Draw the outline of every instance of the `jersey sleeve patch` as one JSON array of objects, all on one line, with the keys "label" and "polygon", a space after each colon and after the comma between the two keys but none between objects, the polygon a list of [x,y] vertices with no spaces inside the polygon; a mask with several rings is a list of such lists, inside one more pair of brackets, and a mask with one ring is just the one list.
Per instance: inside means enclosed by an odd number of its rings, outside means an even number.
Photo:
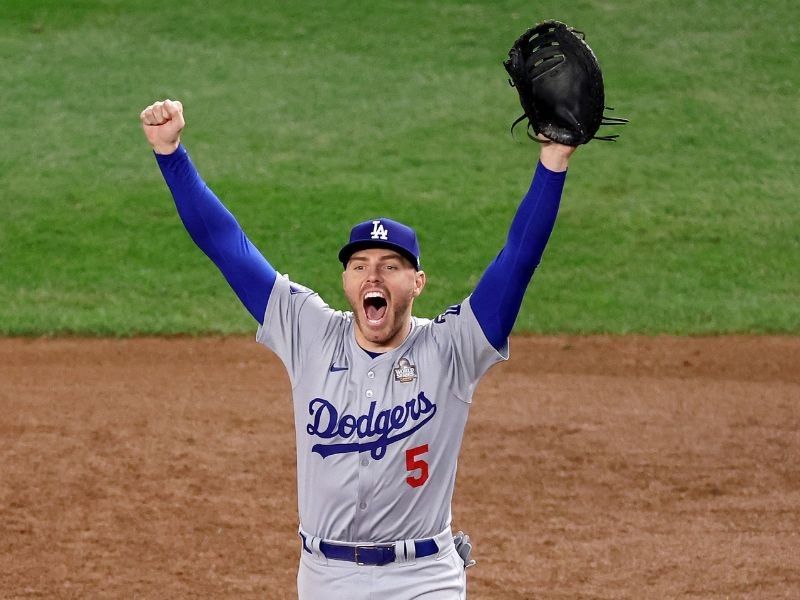
[{"label": "jersey sleeve patch", "polygon": [[448,315],[458,316],[461,312],[461,304],[455,304],[457,305],[452,305],[442,313],[434,319],[434,323],[438,324],[442,324],[446,322]]},{"label": "jersey sleeve patch", "polygon": [[490,344],[472,311],[469,297],[462,302],[451,306],[434,319],[430,331],[438,349],[437,353],[451,381],[453,394],[464,402],[470,402],[478,381],[493,364],[508,358],[507,344],[499,351]]},{"label": "jersey sleeve patch", "polygon": [[301,285],[297,284],[293,282],[290,282],[289,287],[289,291],[290,295],[302,294],[307,293],[313,293],[313,291]]}]

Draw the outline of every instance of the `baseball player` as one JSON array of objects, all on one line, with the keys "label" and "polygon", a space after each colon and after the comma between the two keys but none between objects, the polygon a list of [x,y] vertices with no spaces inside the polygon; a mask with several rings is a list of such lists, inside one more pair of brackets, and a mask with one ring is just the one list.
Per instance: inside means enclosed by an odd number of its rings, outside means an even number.
[{"label": "baseball player", "polygon": [[411,316],[414,302],[427,284],[416,233],[410,226],[380,216],[355,225],[337,257],[343,266],[342,283],[351,310],[344,312],[329,307],[317,294],[276,271],[244,234],[240,226],[200,177],[180,140],[185,123],[181,102],[166,100],[149,105],[139,117],[188,234],[217,266],[258,325],[256,340],[276,353],[287,369],[293,396],[296,435],[300,562],[297,581],[300,600],[430,599],[453,600],[466,598],[465,566],[470,563],[468,539],[451,533],[451,503],[459,451],[472,397],[480,377],[495,363],[508,358],[508,339],[525,292],[555,223],[572,147],[553,143],[542,144],[533,181],[514,218],[505,244],[470,295],[447,308],[432,320]]}]

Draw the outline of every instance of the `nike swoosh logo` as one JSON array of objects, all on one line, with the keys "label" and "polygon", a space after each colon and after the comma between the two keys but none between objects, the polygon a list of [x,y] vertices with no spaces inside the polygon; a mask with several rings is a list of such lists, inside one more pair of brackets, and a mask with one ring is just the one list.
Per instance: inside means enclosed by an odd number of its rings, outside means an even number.
[{"label": "nike swoosh logo", "polygon": [[349,369],[350,368],[346,366],[342,367],[338,367],[332,364],[331,364],[330,368],[330,372],[334,372],[345,371]]}]

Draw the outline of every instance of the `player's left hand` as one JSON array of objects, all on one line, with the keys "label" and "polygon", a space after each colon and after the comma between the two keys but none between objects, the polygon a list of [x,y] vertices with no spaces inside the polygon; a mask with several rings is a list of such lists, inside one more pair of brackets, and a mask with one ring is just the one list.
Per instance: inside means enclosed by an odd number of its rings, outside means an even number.
[{"label": "player's left hand", "polygon": [[584,34],[559,21],[549,20],[539,23],[522,34],[509,50],[509,58],[503,63],[510,77],[509,81],[518,93],[524,114],[514,122],[511,128],[528,118],[528,136],[532,129],[537,134],[545,134],[549,139],[574,146],[588,143],[592,139],[614,141],[619,135],[596,135],[601,125],[624,125],[628,119],[604,116],[605,98],[602,70],[594,53],[586,42]]}]

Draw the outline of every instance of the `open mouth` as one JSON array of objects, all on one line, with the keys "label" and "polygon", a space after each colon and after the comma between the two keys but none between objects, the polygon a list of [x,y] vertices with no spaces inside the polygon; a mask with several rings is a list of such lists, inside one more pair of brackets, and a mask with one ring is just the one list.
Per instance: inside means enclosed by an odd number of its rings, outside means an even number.
[{"label": "open mouth", "polygon": [[368,321],[372,324],[377,324],[381,322],[385,316],[387,311],[388,303],[382,292],[376,291],[368,292],[364,295],[363,304],[365,314]]}]

